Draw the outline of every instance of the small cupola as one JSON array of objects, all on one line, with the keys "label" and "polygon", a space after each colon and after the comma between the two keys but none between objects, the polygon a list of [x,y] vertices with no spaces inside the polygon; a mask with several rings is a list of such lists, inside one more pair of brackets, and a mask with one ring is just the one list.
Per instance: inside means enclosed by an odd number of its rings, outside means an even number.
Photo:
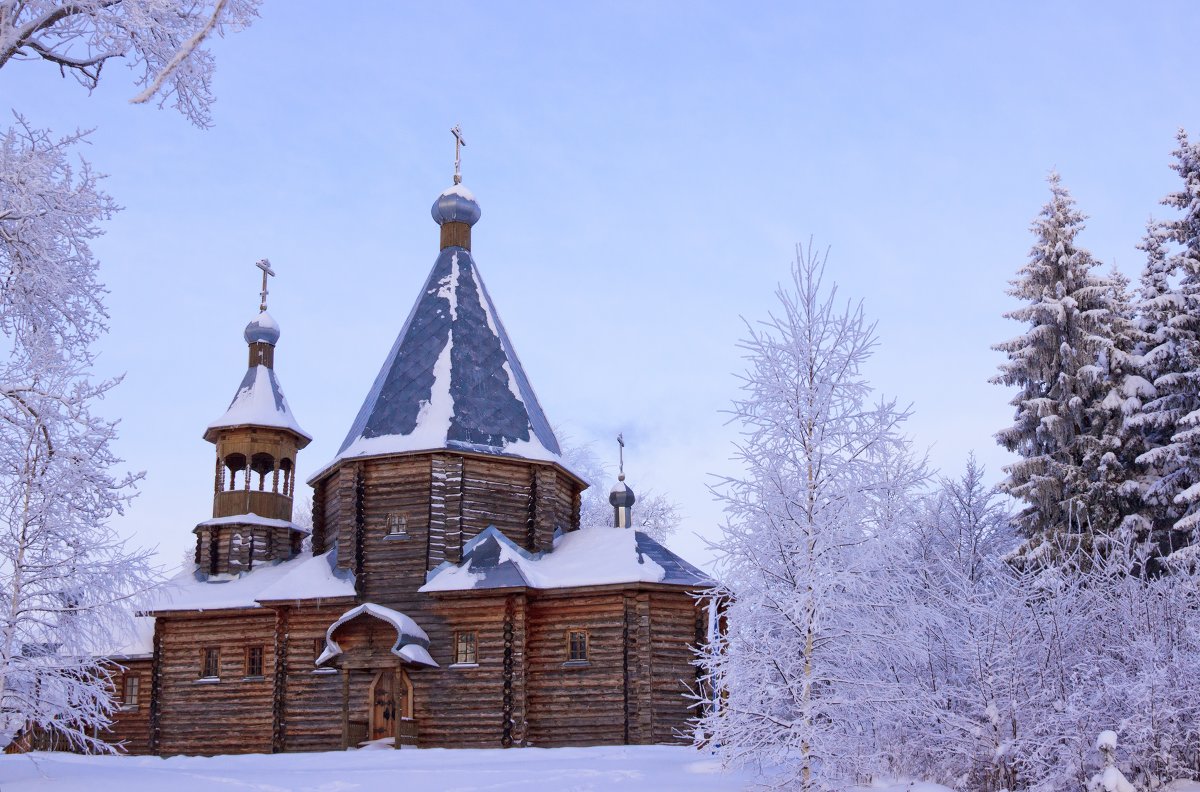
[{"label": "small cupola", "polygon": [[207,574],[248,572],[256,562],[284,560],[297,554],[304,532],[292,523],[297,453],[311,442],[311,437],[301,429],[290,410],[273,367],[275,347],[280,337],[280,326],[266,310],[267,278],[275,273],[265,259],[256,263],[264,277],[259,312],[246,326],[243,335],[249,349],[248,369],[225,413],[207,427],[203,438],[216,446],[213,517],[197,526],[196,560]]},{"label": "small cupola", "polygon": [[623,469],[623,453],[624,445],[623,434],[619,434],[617,439],[620,449],[620,470],[617,482],[610,491],[609,500],[614,509],[614,528],[632,528],[632,508],[636,501],[635,493],[625,482],[625,477]]},{"label": "small cupola", "polygon": [[459,247],[469,251],[471,247],[471,228],[481,218],[481,210],[472,193],[462,184],[461,169],[461,149],[465,144],[460,128],[456,125],[451,131],[455,138],[456,152],[454,182],[453,186],[442,192],[435,201],[431,209],[431,214],[435,222],[441,226],[441,249],[452,247]]}]

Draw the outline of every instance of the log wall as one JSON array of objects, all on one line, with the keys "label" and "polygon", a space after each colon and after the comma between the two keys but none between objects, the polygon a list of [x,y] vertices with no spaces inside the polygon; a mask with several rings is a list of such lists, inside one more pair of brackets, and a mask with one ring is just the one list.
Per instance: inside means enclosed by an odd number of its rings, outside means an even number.
[{"label": "log wall", "polygon": [[[149,747],[152,674],[152,659],[122,660],[112,671],[112,689],[115,699],[122,704],[112,714],[112,725],[102,736],[105,741],[119,745],[122,752],[133,754],[149,754]],[[135,707],[122,702],[125,676],[137,676],[139,680],[139,702]]]},{"label": "log wall", "polygon": [[[220,615],[158,616],[155,626],[161,630],[160,688],[158,692],[158,753],[164,756],[183,753],[206,755],[233,753],[270,752],[272,748],[272,709],[275,613],[267,609],[256,609]],[[202,649],[218,646],[220,653],[220,676],[216,681],[202,679]],[[251,646],[263,646],[264,676],[255,678],[246,678],[246,649]]]},{"label": "log wall", "polygon": [[[623,693],[625,682],[624,630],[625,610],[622,594],[602,594],[566,596],[542,596],[530,602],[527,630],[527,739],[529,744],[540,747],[579,745],[620,744],[624,742],[625,703]],[[567,659],[567,632],[580,629],[588,631],[588,663],[570,664]]]}]

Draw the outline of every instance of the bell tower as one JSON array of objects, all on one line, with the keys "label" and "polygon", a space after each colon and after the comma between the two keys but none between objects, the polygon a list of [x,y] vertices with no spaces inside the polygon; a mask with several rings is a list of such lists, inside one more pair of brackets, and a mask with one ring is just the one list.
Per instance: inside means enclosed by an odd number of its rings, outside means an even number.
[{"label": "bell tower", "polygon": [[297,452],[309,444],[312,438],[301,429],[289,409],[274,370],[274,351],[280,336],[279,326],[266,310],[267,278],[275,274],[265,259],[256,264],[264,273],[259,314],[245,327],[244,335],[249,351],[248,369],[226,413],[207,427],[203,438],[216,446],[212,518],[195,526],[197,541],[195,557],[199,573],[209,575],[246,573],[256,565],[290,559],[298,553],[305,531],[292,523]]}]

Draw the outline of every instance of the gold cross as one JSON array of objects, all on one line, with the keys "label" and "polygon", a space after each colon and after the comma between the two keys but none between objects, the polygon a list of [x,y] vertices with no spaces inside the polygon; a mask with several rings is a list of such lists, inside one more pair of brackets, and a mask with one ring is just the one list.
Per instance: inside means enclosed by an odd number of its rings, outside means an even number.
[{"label": "gold cross", "polygon": [[256,266],[263,271],[262,290],[260,293],[261,300],[260,307],[260,312],[265,312],[267,307],[268,283],[268,276],[275,276],[275,272],[271,268],[269,260],[264,258],[256,262]]},{"label": "gold cross", "polygon": [[624,480],[623,463],[623,452],[625,445],[623,437],[623,433],[619,433],[617,437],[617,441],[620,447],[619,452],[620,457],[619,468],[620,480]]},{"label": "gold cross", "polygon": [[455,139],[455,165],[454,184],[461,184],[462,179],[461,174],[461,150],[466,144],[461,131],[460,126],[456,124],[450,131],[451,131]]}]

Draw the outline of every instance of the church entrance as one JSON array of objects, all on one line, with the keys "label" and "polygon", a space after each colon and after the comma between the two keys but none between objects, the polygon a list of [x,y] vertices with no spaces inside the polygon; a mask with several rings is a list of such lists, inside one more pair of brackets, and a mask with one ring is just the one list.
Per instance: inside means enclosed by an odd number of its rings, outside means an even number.
[{"label": "church entrance", "polygon": [[369,740],[376,740],[395,737],[397,745],[416,745],[416,730],[413,715],[413,699],[411,682],[405,669],[387,669],[376,674],[369,691]]}]

